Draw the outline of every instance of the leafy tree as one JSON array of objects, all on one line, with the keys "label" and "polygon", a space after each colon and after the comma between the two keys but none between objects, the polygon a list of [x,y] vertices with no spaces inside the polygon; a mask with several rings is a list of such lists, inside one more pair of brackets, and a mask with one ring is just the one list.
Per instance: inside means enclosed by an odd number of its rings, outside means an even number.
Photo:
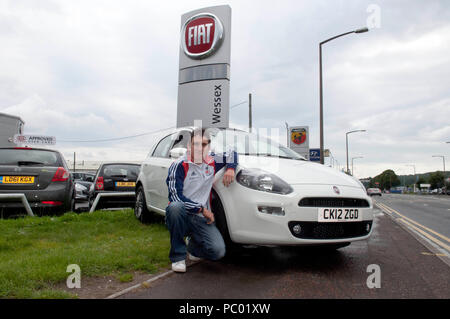
[{"label": "leafy tree", "polygon": [[420,189],[420,184],[425,184],[427,183],[427,179],[426,181],[425,177],[421,177],[423,176],[419,177],[416,183],[416,187],[419,187]]},{"label": "leafy tree", "polygon": [[373,178],[374,183],[377,182],[379,183],[379,188],[384,189],[389,189],[396,186],[400,185],[400,181],[398,177],[393,170],[389,169],[382,172],[382,173],[378,175]]},{"label": "leafy tree", "polygon": [[438,172],[431,173],[429,178],[429,182],[431,185],[431,189],[440,188],[444,185],[444,176],[443,172],[437,171]]}]

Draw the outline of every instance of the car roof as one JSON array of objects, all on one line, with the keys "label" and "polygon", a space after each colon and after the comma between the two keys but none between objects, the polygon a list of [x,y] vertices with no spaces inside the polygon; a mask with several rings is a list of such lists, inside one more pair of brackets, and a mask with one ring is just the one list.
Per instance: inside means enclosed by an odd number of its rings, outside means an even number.
[{"label": "car roof", "polygon": [[26,147],[20,147],[17,146],[13,147],[0,147],[0,149],[13,149],[30,150],[38,150],[47,151],[58,152],[59,154],[59,151],[51,149],[43,148]]}]

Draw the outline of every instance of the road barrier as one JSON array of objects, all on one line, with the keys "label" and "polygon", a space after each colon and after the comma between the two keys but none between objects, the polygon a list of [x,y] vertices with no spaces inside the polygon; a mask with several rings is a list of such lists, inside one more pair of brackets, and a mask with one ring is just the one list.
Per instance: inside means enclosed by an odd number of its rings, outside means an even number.
[{"label": "road barrier", "polygon": [[20,200],[24,206],[29,216],[33,217],[35,216],[24,193],[13,193],[11,194],[0,194],[0,200],[5,199],[11,199]]},{"label": "road barrier", "polygon": [[98,204],[99,200],[103,197],[125,197],[134,196],[135,194],[135,192],[111,192],[107,193],[98,193],[89,212],[91,213],[94,211]]}]

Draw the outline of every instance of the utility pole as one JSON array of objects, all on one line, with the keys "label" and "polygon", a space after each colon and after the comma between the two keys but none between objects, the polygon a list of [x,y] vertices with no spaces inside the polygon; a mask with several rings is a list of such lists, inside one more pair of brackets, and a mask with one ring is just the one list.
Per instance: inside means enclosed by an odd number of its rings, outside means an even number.
[{"label": "utility pole", "polygon": [[73,167],[73,172],[75,172],[76,168],[75,169],[76,165],[76,152],[74,152],[74,156]]},{"label": "utility pole", "polygon": [[287,142],[286,147],[289,148],[289,143],[290,139],[289,134],[289,126],[287,122],[285,122],[286,130],[287,138]]},{"label": "utility pole", "polygon": [[252,130],[252,95],[253,94],[249,93],[249,131],[251,134]]}]

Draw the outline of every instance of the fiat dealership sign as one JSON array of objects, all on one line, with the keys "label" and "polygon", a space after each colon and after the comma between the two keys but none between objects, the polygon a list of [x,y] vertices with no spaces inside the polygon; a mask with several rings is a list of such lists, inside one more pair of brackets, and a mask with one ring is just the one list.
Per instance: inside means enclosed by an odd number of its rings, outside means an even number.
[{"label": "fiat dealership sign", "polygon": [[219,19],[214,14],[206,13],[201,13],[193,16],[185,22],[182,29],[181,38],[182,39],[181,43],[184,53],[188,56],[194,59],[202,59],[214,53],[220,46],[223,36],[223,26]]},{"label": "fiat dealership sign", "polygon": [[203,127],[217,127],[226,128],[229,124],[229,98],[230,76],[231,26],[231,8],[227,5],[223,5],[199,9],[183,14],[181,20],[178,91],[177,120],[177,127],[197,125],[194,121],[201,121]]}]

